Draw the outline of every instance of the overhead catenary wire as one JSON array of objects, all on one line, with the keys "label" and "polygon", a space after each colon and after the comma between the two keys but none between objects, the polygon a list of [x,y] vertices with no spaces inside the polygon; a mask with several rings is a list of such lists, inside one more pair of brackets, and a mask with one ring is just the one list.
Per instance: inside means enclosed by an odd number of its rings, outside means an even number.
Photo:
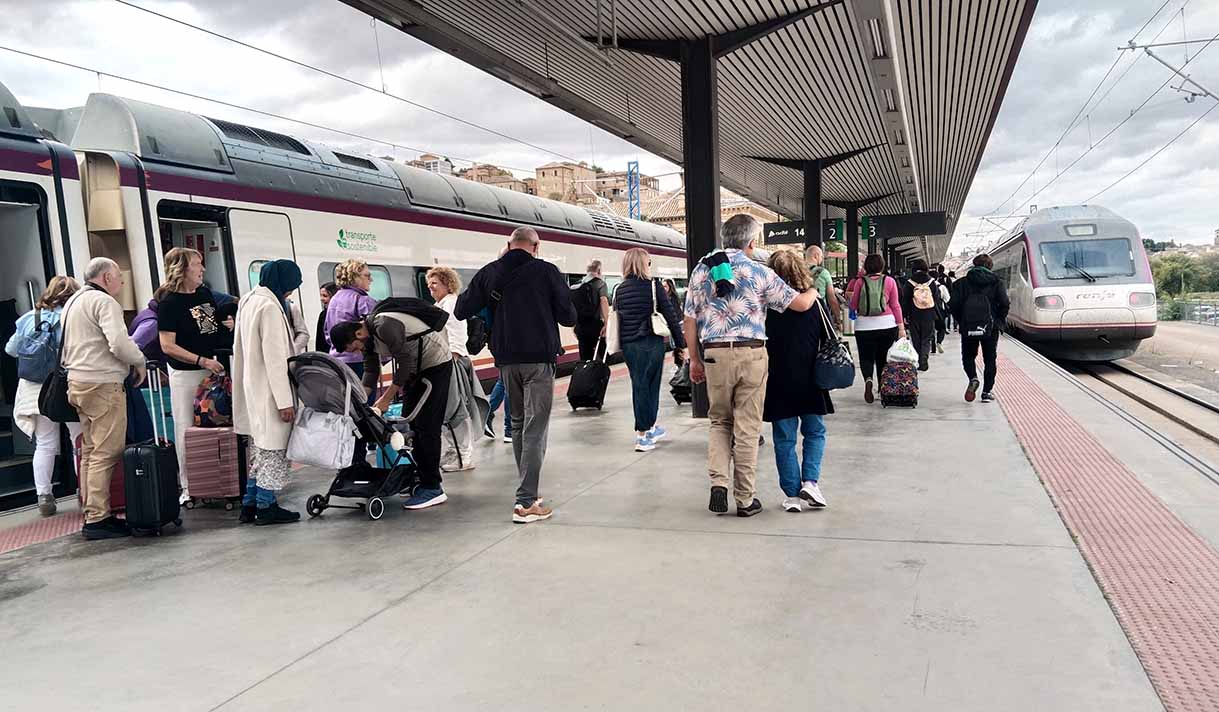
[{"label": "overhead catenary wire", "polygon": [[557,151],[543,147],[505,133],[393,93],[386,90],[384,86],[380,89],[375,87],[300,60],[295,59],[221,33],[151,9],[126,0],[112,0],[119,4],[160,18],[283,61],[324,75],[334,79],[365,90],[374,92],[411,106],[550,155],[574,162],[580,160]]},{"label": "overhead catenary wire", "polygon": [[[129,77],[11,47],[0,45],[0,50],[93,74],[99,77],[107,77],[134,84],[271,118],[334,133],[380,145],[419,153],[440,152],[411,146],[395,141],[365,135],[231,102],[185,91],[150,82]],[[447,155],[452,160],[475,165],[487,162]],[[511,170],[527,173],[531,173],[535,170],[510,166],[502,166]]]},{"label": "overhead catenary wire", "polygon": [[1095,199],[1120,183],[1147,164],[1168,148],[1208,115],[1217,108],[1219,108],[1219,103],[1215,103],[1208,110],[1197,117],[1163,146],[1145,159],[1125,174],[1085,200],[1084,204],[1090,203]]},{"label": "overhead catenary wire", "polygon": [[[1049,157],[1054,153],[1065,139],[1076,126],[1098,92],[1125,56],[1122,52],[1117,56],[1055,142],[1029,173],[1010,194],[993,209],[989,213],[999,213],[1006,204],[1016,196],[1019,192],[1036,174]],[[1122,81],[1138,59],[1137,55],[1135,59],[1092,107],[1093,110],[1102,103],[1116,85]],[[1168,4],[1171,0],[1165,0],[1132,37],[1132,43],[1141,34]],[[1168,25],[1164,26],[1152,41],[1165,31]],[[1090,117],[1090,111],[1086,116]]]}]

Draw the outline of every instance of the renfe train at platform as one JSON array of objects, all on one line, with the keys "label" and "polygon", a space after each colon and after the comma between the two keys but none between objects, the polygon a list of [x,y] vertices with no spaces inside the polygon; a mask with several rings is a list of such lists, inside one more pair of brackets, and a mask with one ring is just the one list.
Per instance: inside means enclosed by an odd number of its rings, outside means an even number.
[{"label": "renfe train at platform", "polygon": [[1102,207],[1085,205],[1046,208],[1033,213],[1007,234],[992,254],[996,274],[1006,285],[1011,303],[1007,330],[1052,358],[1080,361],[1107,361],[1132,355],[1141,341],[1154,335],[1158,317],[1154,281],[1139,232],[1131,222]]},{"label": "renfe train at platform", "polygon": [[[23,313],[53,274],[81,275],[89,258],[106,255],[120,264],[126,285],[120,301],[129,314],[145,307],[163,278],[163,254],[175,246],[195,247],[205,256],[206,282],[211,289],[240,296],[256,286],[261,264],[274,258],[294,259],[304,274],[300,303],[311,330],[321,307],[316,295],[320,285],[333,280],[336,265],[351,257],[367,261],[373,276],[371,296],[428,296],[424,275],[435,264],[451,265],[467,282],[476,270],[497,257],[512,229],[522,224],[536,227],[544,242],[540,256],[557,265],[573,284],[582,278],[589,260],[600,259],[611,288],[620,280],[621,256],[630,247],[643,246],[652,254],[654,275],[686,281],[685,237],[670,228],[422,170],[402,163],[347,153],[278,133],[104,94],[92,94],[83,108],[60,110],[25,108],[0,84],[0,289],[0,302],[8,300],[15,314]],[[560,335],[567,351],[559,360],[575,359],[575,337],[568,328]],[[472,357],[482,376],[493,376],[489,351]]]}]

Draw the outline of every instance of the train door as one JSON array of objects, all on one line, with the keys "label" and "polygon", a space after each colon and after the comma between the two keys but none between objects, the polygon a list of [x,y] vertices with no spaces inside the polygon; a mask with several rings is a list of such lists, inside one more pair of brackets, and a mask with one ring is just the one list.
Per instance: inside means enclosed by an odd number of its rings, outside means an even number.
[{"label": "train door", "polygon": [[273,259],[295,259],[289,220],[285,215],[174,201],[161,201],[158,205],[158,214],[162,255],[175,247],[187,247],[198,250],[204,257],[204,282],[212,291],[239,297],[258,285],[257,271],[265,261]]},{"label": "train door", "polygon": [[[46,194],[39,186],[29,183],[0,180],[0,253],[4,256],[0,263],[0,343],[7,343],[20,316],[29,311],[55,272]],[[36,501],[33,477],[33,443],[18,426],[15,411],[18,385],[17,362],[5,353],[0,358],[0,390],[4,396],[0,404],[0,511],[31,504]],[[70,457],[59,457],[56,462],[53,478],[55,496],[67,496],[75,491],[75,479]],[[61,433],[61,453],[70,453],[65,435]]]}]

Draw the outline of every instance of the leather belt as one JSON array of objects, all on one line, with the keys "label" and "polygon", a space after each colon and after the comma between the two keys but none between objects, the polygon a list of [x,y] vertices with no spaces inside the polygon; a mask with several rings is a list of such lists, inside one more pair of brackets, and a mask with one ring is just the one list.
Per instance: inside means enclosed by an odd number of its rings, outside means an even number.
[{"label": "leather belt", "polygon": [[763,340],[743,340],[732,342],[714,342],[702,344],[702,349],[731,348],[760,348],[765,346],[766,342]]}]

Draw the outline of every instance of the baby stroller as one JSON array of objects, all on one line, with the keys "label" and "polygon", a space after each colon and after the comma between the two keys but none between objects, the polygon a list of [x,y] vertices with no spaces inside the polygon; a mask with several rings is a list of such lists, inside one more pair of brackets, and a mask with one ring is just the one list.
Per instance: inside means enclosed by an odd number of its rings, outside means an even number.
[{"label": "baby stroller", "polygon": [[[411,412],[401,417],[384,418],[366,404],[364,389],[359,379],[347,365],[325,354],[311,351],[288,359],[289,377],[300,403],[317,411],[340,414],[346,410],[355,422],[360,434],[356,463],[338,471],[327,492],[309,496],[305,509],[311,517],[317,517],[329,508],[363,509],[370,519],[377,520],[383,516],[385,509],[384,498],[409,490],[416,484],[417,468],[410,452],[410,423],[432,390],[428,383]],[[395,452],[389,467],[374,467],[365,461],[364,443],[374,443],[379,453]],[[366,500],[353,505],[330,504],[331,497]],[[395,451],[390,442],[394,433],[402,433],[405,445]],[[345,410],[345,398],[351,398]]]}]

